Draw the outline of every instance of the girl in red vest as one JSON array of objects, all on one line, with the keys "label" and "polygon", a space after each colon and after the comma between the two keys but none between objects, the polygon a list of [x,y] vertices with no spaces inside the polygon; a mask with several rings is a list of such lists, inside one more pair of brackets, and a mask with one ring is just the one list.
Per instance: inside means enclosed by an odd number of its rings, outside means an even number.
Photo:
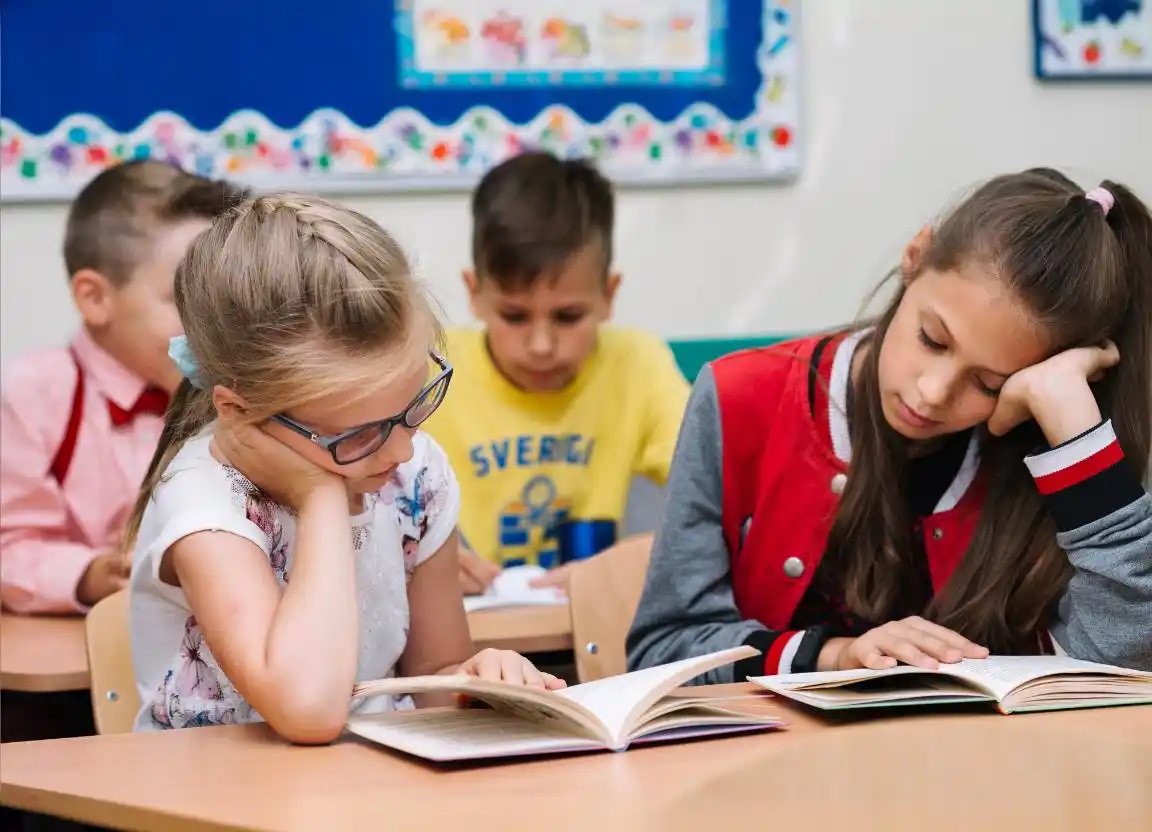
[{"label": "girl in red vest", "polygon": [[937,226],[920,231],[904,250],[895,294],[881,317],[860,328],[730,355],[707,366],[694,385],[669,480],[664,523],[656,537],[644,593],[627,642],[631,670],[746,643],[762,654],[697,680],[721,683],[754,675],[910,664],[925,667],[995,653],[1055,652],[1100,662],[1152,670],[1152,500],[1146,490],[1152,444],[1152,215],[1131,190],[1110,181],[1086,193],[1058,172],[1037,170],[993,178]]}]

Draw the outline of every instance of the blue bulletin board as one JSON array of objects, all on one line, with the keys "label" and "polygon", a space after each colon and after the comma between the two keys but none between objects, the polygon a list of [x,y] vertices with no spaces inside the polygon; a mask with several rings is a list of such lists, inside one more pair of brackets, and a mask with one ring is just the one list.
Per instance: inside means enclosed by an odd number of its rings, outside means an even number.
[{"label": "blue bulletin board", "polygon": [[798,0],[352,0],[323,4],[289,0],[201,0],[194,4],[125,0],[111,5],[60,0],[5,0],[0,35],[0,197],[6,200],[68,199],[101,168],[126,158],[157,157],[210,176],[225,176],[262,188],[295,188],[339,192],[469,188],[488,167],[527,148],[544,148],[561,156],[594,156],[605,171],[623,184],[792,179],[800,166]]}]

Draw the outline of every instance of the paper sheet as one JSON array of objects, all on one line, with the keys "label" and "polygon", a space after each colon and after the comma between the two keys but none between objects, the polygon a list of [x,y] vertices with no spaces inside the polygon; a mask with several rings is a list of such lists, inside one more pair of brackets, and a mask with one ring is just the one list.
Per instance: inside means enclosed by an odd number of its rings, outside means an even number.
[{"label": "paper sheet", "polygon": [[466,612],[505,607],[564,605],[568,599],[556,588],[534,588],[529,586],[529,582],[545,574],[546,570],[533,564],[505,569],[494,581],[487,591],[481,595],[465,596],[464,605]]}]

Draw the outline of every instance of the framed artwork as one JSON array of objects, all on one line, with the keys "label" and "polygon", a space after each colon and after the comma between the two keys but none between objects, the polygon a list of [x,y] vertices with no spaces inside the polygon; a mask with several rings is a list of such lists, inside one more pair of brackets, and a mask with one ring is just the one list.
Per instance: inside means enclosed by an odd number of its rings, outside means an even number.
[{"label": "framed artwork", "polygon": [[1152,80],[1152,3],[1147,0],[1033,0],[1034,72],[1041,80]]},{"label": "framed artwork", "polygon": [[0,128],[0,198],[7,200],[67,200],[103,167],[130,158],[160,158],[208,176],[231,178],[262,189],[294,188],[328,193],[467,189],[492,165],[529,148],[545,149],[563,157],[587,156],[620,184],[792,180],[800,171],[801,115],[799,0],[352,0],[319,6],[299,0],[202,0],[194,6],[127,0],[110,7],[59,0],[6,6],[0,59],[7,82]]}]

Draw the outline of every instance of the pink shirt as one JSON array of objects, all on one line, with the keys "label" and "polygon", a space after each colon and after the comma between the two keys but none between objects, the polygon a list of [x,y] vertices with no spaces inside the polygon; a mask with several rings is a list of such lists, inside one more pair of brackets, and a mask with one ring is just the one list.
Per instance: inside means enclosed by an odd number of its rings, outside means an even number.
[{"label": "pink shirt", "polygon": [[[77,584],[94,557],[117,546],[160,435],[164,419],[145,412],[118,426],[113,423],[111,407],[131,410],[147,386],[82,332],[72,342],[71,349],[55,348],[22,355],[5,367],[0,392],[0,601],[5,609],[20,613],[51,613],[84,611],[75,598]],[[70,464],[61,484],[49,471],[67,435],[77,384],[77,363],[84,374],[83,402]]]}]

